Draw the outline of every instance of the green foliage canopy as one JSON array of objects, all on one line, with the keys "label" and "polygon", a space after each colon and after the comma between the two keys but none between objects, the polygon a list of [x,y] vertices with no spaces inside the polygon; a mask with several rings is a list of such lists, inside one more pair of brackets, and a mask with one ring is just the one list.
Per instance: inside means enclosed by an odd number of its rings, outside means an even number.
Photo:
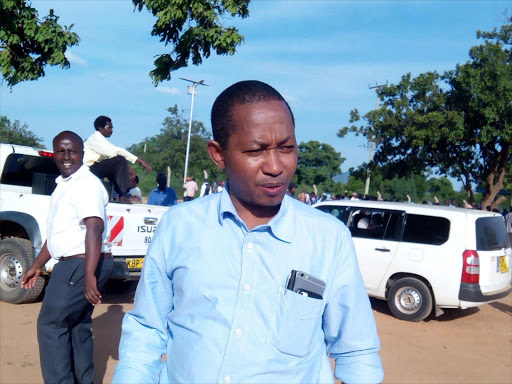
[{"label": "green foliage canopy", "polygon": [[322,190],[328,190],[333,191],[335,187],[335,183],[331,178],[340,173],[340,167],[345,159],[341,157],[341,154],[334,149],[331,145],[315,141],[301,142],[298,148],[299,154],[296,175],[297,184],[309,186],[316,185]]},{"label": "green foliage canopy", "polygon": [[208,58],[212,50],[221,55],[234,55],[237,46],[243,42],[243,36],[238,33],[238,29],[232,26],[224,26],[222,20],[225,16],[246,18],[249,14],[248,7],[250,0],[171,0],[167,1],[157,0],[132,0],[135,6],[140,12],[145,8],[157,18],[151,35],[160,37],[160,41],[166,44],[172,44],[172,52],[158,56],[154,63],[156,67],[149,73],[155,85],[164,80],[170,80],[172,71],[188,66],[190,58],[193,64],[198,65],[202,63],[203,58]]},{"label": "green foliage canopy", "polygon": [[[146,9],[156,18],[151,34],[158,37],[166,45],[170,44],[172,48],[170,53],[160,55],[154,60],[155,68],[149,73],[155,86],[164,80],[170,80],[172,71],[188,66],[190,59],[195,66],[201,64],[204,58],[208,58],[213,50],[217,55],[233,55],[244,39],[235,26],[225,26],[224,20],[229,17],[248,17],[250,0],[132,0],[134,6],[139,12]],[[0,5],[0,64],[2,75],[10,87],[23,81],[36,80],[45,75],[44,69],[46,65],[58,66],[69,68],[69,62],[65,56],[66,49],[79,43],[79,36],[71,30],[73,26],[63,26],[58,23],[58,18],[52,10],[42,21],[38,19],[38,13],[28,0],[1,0]]]},{"label": "green foliage canopy", "polygon": [[46,65],[69,68],[69,62],[65,56],[66,48],[79,44],[79,36],[71,30],[73,26],[61,26],[58,22],[58,17],[50,10],[49,15],[45,16],[41,22],[38,17],[38,12],[30,6],[30,2],[22,0],[1,0],[0,5],[0,64],[2,76],[10,87],[24,81],[35,80],[45,75],[44,69]]},{"label": "green foliage canopy", "polygon": [[34,147],[45,148],[42,144],[42,139],[36,136],[33,132],[28,129],[28,125],[26,124],[21,125],[20,121],[16,120],[12,123],[6,116],[0,116],[0,143],[5,143],[12,144],[29,146]]},{"label": "green foliage canopy", "polygon": [[[482,204],[495,206],[500,201],[493,201],[503,185],[506,174],[510,175],[512,160],[512,49],[512,23],[490,32],[477,32],[477,37],[484,39],[484,43],[471,49],[469,61],[442,75],[435,72],[424,73],[415,78],[408,74],[404,75],[399,83],[379,88],[376,93],[383,102],[382,107],[363,116],[364,124],[343,127],[337,134],[343,138],[349,131],[375,139],[377,148],[374,160],[375,164],[391,166],[399,177],[434,169],[443,174],[461,179],[473,202],[472,185],[483,179],[486,183],[486,192]],[[361,118],[357,110],[352,110],[350,123],[359,122]]]}]

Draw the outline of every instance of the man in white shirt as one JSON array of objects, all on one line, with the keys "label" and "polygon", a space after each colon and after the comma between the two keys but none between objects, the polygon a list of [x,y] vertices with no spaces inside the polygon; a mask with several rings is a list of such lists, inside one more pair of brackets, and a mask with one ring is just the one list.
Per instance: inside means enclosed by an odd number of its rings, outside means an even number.
[{"label": "man in white shirt", "polygon": [[135,176],[134,183],[136,186],[130,189],[128,193],[130,199],[134,202],[140,203],[142,200],[142,193],[141,189],[137,186],[139,182],[139,180],[138,176]]},{"label": "man in white shirt", "polygon": [[135,172],[128,166],[127,160],[133,164],[137,162],[146,168],[146,172],[152,172],[152,167],[142,159],[132,154],[123,148],[117,147],[110,143],[107,138],[111,136],[113,132],[113,127],[111,119],[106,116],[100,116],[95,119],[94,124],[96,131],[84,142],[84,164],[90,167],[91,172],[101,179],[106,178],[114,184],[114,188],[118,195],[122,197],[127,192],[134,187],[133,181],[135,177]]},{"label": "man in white shirt", "polygon": [[201,187],[200,193],[199,197],[202,197],[207,195],[210,194],[210,186],[207,179],[205,179]]},{"label": "man in white shirt", "polygon": [[93,340],[91,331],[93,307],[101,303],[101,290],[108,280],[112,272],[113,262],[110,251],[108,220],[106,209],[108,202],[108,195],[100,180],[90,172],[88,167],[83,164],[83,141],[77,134],[64,130],[53,139],[54,158],[61,175],[56,180],[57,186],[52,194],[47,229],[47,239],[35,261],[22,277],[21,287],[29,289],[34,286],[46,263],[52,258],[59,261],[54,267],[46,291],[37,323],[41,368],[45,383],[92,383],[94,378],[93,357]]}]

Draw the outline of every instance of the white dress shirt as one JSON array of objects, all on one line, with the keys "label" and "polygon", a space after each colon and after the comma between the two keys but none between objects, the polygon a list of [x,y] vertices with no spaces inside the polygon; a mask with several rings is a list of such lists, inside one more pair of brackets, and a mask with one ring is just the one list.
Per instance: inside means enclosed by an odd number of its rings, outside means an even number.
[{"label": "white dress shirt", "polygon": [[111,246],[108,240],[110,236],[110,231],[108,217],[106,213],[106,207],[108,203],[108,195],[101,181],[89,171],[88,167],[84,165],[66,179],[60,176],[56,179],[57,186],[51,196],[50,208],[47,233],[47,246],[51,256],[55,259],[85,253],[85,243],[86,227],[83,220],[90,217],[98,217],[104,221],[104,229],[102,235],[102,252],[110,252]]},{"label": "white dress shirt", "polygon": [[84,163],[89,167],[96,163],[106,159],[112,158],[117,156],[121,156],[132,163],[136,163],[137,157],[124,149],[113,145],[98,131],[96,131],[84,142]]}]

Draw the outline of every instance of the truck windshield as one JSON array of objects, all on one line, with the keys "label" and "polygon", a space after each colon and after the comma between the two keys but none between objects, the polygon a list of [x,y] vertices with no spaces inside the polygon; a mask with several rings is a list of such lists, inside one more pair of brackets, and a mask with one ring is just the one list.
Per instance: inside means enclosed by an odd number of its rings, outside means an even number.
[{"label": "truck windshield", "polygon": [[55,163],[53,158],[42,157],[22,154],[12,153],[7,158],[0,179],[0,183],[5,184],[28,187],[33,186],[35,180],[42,178],[45,178],[54,182],[55,178],[60,175],[60,173]]}]

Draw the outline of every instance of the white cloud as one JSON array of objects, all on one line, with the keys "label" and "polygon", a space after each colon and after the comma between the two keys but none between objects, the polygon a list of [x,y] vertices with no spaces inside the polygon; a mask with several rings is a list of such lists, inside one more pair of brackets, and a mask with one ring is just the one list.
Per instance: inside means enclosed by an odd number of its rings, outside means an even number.
[{"label": "white cloud", "polygon": [[172,95],[177,95],[181,94],[181,92],[178,88],[174,87],[172,87],[160,86],[156,88],[156,91],[160,93]]},{"label": "white cloud", "polygon": [[87,61],[77,55],[73,54],[68,49],[65,53],[65,56],[71,64],[75,64],[85,66],[87,65]]}]

